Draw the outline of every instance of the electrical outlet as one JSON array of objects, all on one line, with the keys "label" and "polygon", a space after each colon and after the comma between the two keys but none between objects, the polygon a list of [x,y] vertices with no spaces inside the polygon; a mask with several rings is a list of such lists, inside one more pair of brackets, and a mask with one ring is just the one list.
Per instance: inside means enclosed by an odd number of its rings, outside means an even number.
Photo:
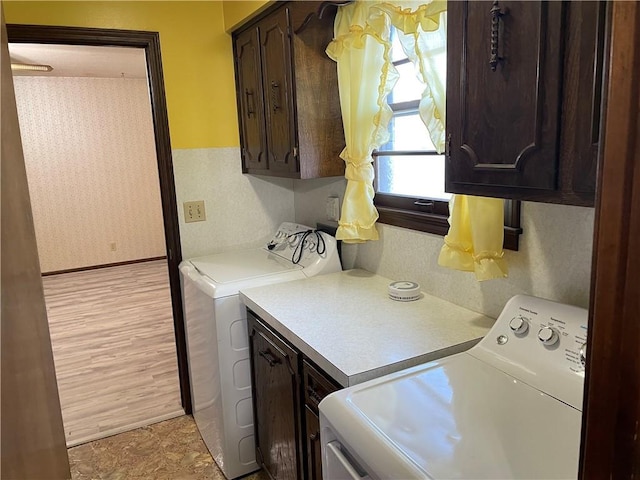
[{"label": "electrical outlet", "polygon": [[204,201],[200,201],[184,202],[184,217],[186,223],[197,222],[206,220]]},{"label": "electrical outlet", "polygon": [[327,197],[326,208],[326,212],[327,220],[334,221],[339,221],[340,209],[340,201],[338,197],[334,196]]}]

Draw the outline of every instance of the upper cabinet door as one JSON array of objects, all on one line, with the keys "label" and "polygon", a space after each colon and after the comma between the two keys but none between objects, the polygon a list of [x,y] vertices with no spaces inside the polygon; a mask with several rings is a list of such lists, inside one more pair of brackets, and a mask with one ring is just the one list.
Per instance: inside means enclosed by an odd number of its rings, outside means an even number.
[{"label": "upper cabinet door", "polygon": [[562,34],[563,2],[517,1],[448,1],[447,159],[446,190],[455,193],[482,194],[517,198],[522,191],[554,191],[558,185],[558,160],[561,99],[563,45]]},{"label": "upper cabinet door", "polygon": [[605,36],[607,8],[606,2],[583,1],[572,1],[569,5],[568,25],[569,33],[567,42],[568,54],[564,63],[565,79],[563,94],[568,99],[575,98],[575,113],[569,108],[563,108],[567,113],[563,133],[566,143],[564,149],[573,160],[572,176],[571,181],[573,191],[580,195],[595,196],[599,146],[603,74],[605,58]]},{"label": "upper cabinet door", "polygon": [[287,8],[282,8],[262,21],[259,25],[262,62],[263,84],[267,125],[267,140],[269,155],[269,167],[271,172],[295,173],[299,171],[296,158],[293,90],[292,85],[291,42]]},{"label": "upper cabinet door", "polygon": [[243,170],[268,170],[268,163],[265,131],[264,133],[265,124],[262,80],[260,70],[260,46],[258,30],[254,28],[246,31],[236,38],[234,47],[235,53],[237,77],[237,94],[238,110],[241,117],[239,122],[242,148]]}]

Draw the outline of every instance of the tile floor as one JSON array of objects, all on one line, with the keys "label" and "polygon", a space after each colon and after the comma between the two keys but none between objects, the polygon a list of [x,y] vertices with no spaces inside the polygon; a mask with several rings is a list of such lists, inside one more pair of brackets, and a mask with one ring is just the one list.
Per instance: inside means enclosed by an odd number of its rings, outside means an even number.
[{"label": "tile floor", "polygon": [[[68,450],[73,480],[121,480],[138,479],[161,480],[225,480],[224,475],[217,467],[200,436],[192,416],[182,416],[176,418],[74,447]],[[267,480],[266,474],[259,472],[244,478],[248,480]]]}]

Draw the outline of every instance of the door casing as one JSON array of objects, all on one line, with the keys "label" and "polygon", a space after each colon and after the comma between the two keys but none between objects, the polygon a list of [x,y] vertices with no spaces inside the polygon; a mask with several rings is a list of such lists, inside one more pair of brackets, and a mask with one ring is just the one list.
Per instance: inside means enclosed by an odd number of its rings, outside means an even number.
[{"label": "door casing", "polygon": [[96,46],[116,46],[141,48],[145,50],[158,169],[169,277],[173,313],[178,369],[182,406],[188,415],[192,410],[182,303],[179,265],[182,260],[170,138],[163,76],[159,32],[74,27],[7,24],[8,43],[28,43]]}]

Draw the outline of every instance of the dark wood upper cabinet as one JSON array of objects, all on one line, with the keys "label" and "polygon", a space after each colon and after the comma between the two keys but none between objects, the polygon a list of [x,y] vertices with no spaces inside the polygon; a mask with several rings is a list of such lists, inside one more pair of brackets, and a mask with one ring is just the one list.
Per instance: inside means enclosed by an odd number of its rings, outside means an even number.
[{"label": "dark wood upper cabinet", "polygon": [[336,64],[326,56],[325,50],[332,38],[336,7],[323,2],[276,2],[271,8],[233,33],[237,96],[243,164],[243,172],[248,173],[296,178],[311,178],[344,175],[344,162],[339,156],[345,144],[339,102]]},{"label": "dark wood upper cabinet", "polygon": [[512,1],[461,1],[448,3],[447,139],[446,188],[449,192],[582,205],[594,205],[602,78],[604,11],[602,2]]},{"label": "dark wood upper cabinet", "polygon": [[265,115],[264,111],[262,81],[259,69],[255,67],[260,64],[260,41],[257,28],[243,32],[237,37],[235,45],[236,49],[236,71],[238,82],[243,87],[238,92],[238,107],[240,118],[241,137],[243,141],[242,148],[242,157],[246,168],[254,170],[263,170],[268,168],[265,128]]},{"label": "dark wood upper cabinet", "polygon": [[269,169],[271,173],[295,174],[298,170],[294,123],[292,74],[291,61],[291,44],[289,32],[288,9],[284,8],[277,11],[263,20],[258,27],[260,35],[260,46],[262,54],[262,76],[267,125],[266,131],[269,161]]},{"label": "dark wood upper cabinet", "polygon": [[[568,30],[566,63],[564,81],[566,86],[565,91],[566,115],[562,146],[564,157],[571,160],[565,168],[571,179],[573,190],[577,194],[585,194],[593,198],[596,187],[596,177],[598,161],[603,82],[606,20],[606,2],[582,1],[570,3],[567,19]],[[569,107],[575,105],[574,110]]]}]

